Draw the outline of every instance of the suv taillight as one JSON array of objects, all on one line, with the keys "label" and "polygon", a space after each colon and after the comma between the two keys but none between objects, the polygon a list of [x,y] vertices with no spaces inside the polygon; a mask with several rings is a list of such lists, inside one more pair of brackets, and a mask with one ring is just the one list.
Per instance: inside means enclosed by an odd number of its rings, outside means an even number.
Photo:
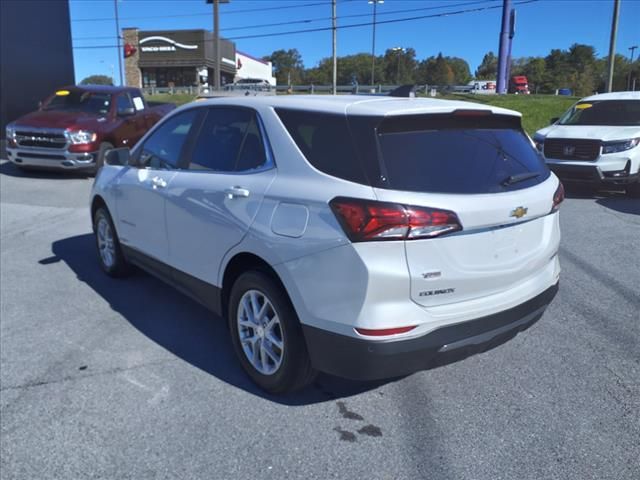
[{"label": "suv taillight", "polygon": [[554,194],[553,199],[552,212],[554,212],[558,210],[560,205],[563,201],[565,197],[565,193],[563,185],[560,181],[559,184]]},{"label": "suv taillight", "polygon": [[456,214],[451,211],[426,207],[411,206],[393,203],[338,197],[329,202],[330,206],[348,237],[352,242],[395,240],[407,240],[431,238],[462,230],[462,226]]}]

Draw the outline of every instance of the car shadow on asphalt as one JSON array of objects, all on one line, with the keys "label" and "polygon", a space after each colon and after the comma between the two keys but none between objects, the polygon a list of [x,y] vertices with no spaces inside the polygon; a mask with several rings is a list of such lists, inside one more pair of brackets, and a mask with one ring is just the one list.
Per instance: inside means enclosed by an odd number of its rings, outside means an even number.
[{"label": "car shadow on asphalt", "polygon": [[32,170],[25,170],[18,168],[13,162],[6,160],[0,160],[0,174],[3,175],[15,177],[45,179],[60,180],[84,178],[88,178],[86,174],[69,171]]},{"label": "car shadow on asphalt", "polygon": [[56,241],[52,245],[53,256],[39,260],[39,265],[46,266],[62,260],[70,267],[80,281],[86,284],[105,300],[134,327],[151,340],[185,361],[225,382],[252,394],[282,404],[294,406],[313,404],[348,397],[374,389],[387,382],[354,382],[327,375],[320,374],[313,385],[299,392],[283,396],[272,396],[257,388],[243,372],[232,348],[228,330],[223,320],[197,303],[156,278],[137,270],[129,277],[122,279],[114,279],[103,273],[98,264],[93,234],[85,234]]},{"label": "car shadow on asphalt", "polygon": [[614,211],[627,214],[640,215],[640,199],[631,197],[627,195],[623,191],[605,190],[598,190],[594,188],[576,187],[569,187],[565,185],[566,197],[574,199],[594,199],[596,203]]}]

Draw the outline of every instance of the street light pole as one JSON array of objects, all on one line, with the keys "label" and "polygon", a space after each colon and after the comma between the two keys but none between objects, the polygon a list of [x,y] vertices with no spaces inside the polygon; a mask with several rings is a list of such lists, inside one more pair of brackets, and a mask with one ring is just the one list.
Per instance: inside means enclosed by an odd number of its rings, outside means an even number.
[{"label": "street light pole", "polygon": [[633,68],[633,60],[635,49],[639,48],[637,47],[639,46],[634,46],[627,48],[631,51],[630,60],[630,68],[628,76],[628,90],[631,90],[631,83]]},{"label": "street light pole", "polygon": [[391,50],[395,52],[398,52],[397,56],[397,60],[396,81],[396,85],[399,85],[399,69],[401,54],[405,52],[405,49],[402,47],[395,47],[391,49]]},{"label": "street light pole", "polygon": [[385,0],[368,0],[368,4],[373,4],[373,13],[372,36],[372,56],[371,79],[371,85],[373,88],[375,76],[375,46],[376,26],[376,22],[377,4],[383,4]]},{"label": "street light pole", "polygon": [[220,68],[221,65],[220,58],[219,15],[219,0],[213,0],[214,31],[214,57],[215,61],[214,84],[214,90],[217,91],[220,89],[220,79],[221,75]]}]

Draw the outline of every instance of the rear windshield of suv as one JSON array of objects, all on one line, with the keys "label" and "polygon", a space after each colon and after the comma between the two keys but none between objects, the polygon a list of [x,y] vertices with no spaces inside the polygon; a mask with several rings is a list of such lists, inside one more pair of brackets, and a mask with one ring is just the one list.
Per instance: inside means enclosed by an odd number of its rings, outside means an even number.
[{"label": "rear windshield of suv", "polygon": [[602,126],[640,126],[640,100],[606,100],[602,101],[595,101],[579,102],[563,115],[558,123],[561,125],[579,125]]},{"label": "rear windshield of suv", "polygon": [[377,129],[377,139],[381,164],[381,172],[387,187],[396,190],[437,193],[472,194],[492,193],[527,188],[548,179],[549,171],[526,135],[520,128],[518,117],[496,115],[458,117],[448,114],[392,117],[386,118]]},{"label": "rear windshield of suv", "polygon": [[350,116],[313,112],[277,109],[277,113],[291,136],[306,158],[315,168],[332,176],[359,183],[387,189],[419,192],[469,194],[489,193],[523,189],[537,184],[548,178],[550,172],[521,128],[519,117],[495,115],[460,117],[451,114],[405,115],[394,117]]}]

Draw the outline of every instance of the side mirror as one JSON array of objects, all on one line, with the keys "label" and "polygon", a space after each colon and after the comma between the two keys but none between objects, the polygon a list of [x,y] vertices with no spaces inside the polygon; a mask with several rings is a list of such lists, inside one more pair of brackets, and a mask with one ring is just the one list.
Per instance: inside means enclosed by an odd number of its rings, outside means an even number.
[{"label": "side mirror", "polygon": [[131,160],[130,151],[128,147],[120,148],[113,149],[108,151],[105,157],[105,162],[107,165],[118,166],[124,166],[129,165]]},{"label": "side mirror", "polygon": [[554,117],[550,119],[550,124],[555,124],[559,119],[559,117]]},{"label": "side mirror", "polygon": [[123,117],[135,115],[135,108],[132,107],[120,109],[117,111],[117,115],[121,117]]}]

